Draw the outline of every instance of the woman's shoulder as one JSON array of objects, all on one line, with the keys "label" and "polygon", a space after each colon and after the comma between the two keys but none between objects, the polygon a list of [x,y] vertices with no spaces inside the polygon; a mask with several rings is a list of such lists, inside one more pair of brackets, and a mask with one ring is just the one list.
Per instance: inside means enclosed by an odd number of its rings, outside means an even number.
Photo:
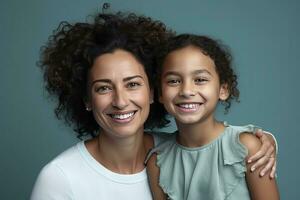
[{"label": "woman's shoulder", "polygon": [[71,171],[72,167],[77,165],[73,162],[78,162],[76,157],[78,157],[78,146],[82,143],[78,143],[78,144],[71,147],[61,153],[43,167],[38,176],[33,189],[31,197],[31,200],[43,199],[47,200],[56,197],[63,197],[68,198],[72,192],[68,173]]},{"label": "woman's shoulder", "polygon": [[85,147],[84,141],[82,141],[68,148],[55,157],[49,164],[54,163],[52,164],[63,165],[70,163],[71,162],[76,162],[80,156],[80,152],[84,150],[84,145]]},{"label": "woman's shoulder", "polygon": [[82,142],[77,143],[77,144],[70,147],[58,155],[54,158],[48,163],[43,167],[40,173],[44,175],[56,173],[59,174],[64,173],[64,171],[68,171],[67,169],[71,167],[74,167],[74,163],[75,164],[81,160],[80,150],[84,144],[83,140]]}]

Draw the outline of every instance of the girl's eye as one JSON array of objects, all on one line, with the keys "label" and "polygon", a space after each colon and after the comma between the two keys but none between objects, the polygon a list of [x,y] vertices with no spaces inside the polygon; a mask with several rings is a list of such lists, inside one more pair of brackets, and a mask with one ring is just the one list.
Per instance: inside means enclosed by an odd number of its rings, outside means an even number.
[{"label": "girl's eye", "polygon": [[112,90],[111,87],[107,86],[98,86],[100,87],[96,87],[96,92],[102,94],[104,94],[110,92]]},{"label": "girl's eye", "polygon": [[202,84],[208,81],[208,79],[204,78],[197,78],[196,80],[195,78],[195,83],[198,84]]},{"label": "girl's eye", "polygon": [[139,87],[140,85],[141,87],[141,84],[137,82],[130,82],[127,84],[127,88],[131,89],[135,89]]},{"label": "girl's eye", "polygon": [[167,84],[170,85],[178,85],[180,82],[180,80],[176,79],[169,79],[171,80],[167,80]]}]

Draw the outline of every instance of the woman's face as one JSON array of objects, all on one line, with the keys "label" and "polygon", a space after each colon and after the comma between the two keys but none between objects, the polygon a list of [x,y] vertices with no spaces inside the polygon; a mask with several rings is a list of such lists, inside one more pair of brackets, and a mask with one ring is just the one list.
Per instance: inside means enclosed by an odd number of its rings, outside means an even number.
[{"label": "woman's face", "polygon": [[92,67],[88,75],[88,83],[89,99],[86,105],[91,108],[95,119],[102,129],[102,132],[114,137],[118,137],[120,138],[132,136],[143,131],[143,126],[149,114],[151,94],[147,76],[142,65],[131,53],[124,50],[115,50],[114,52],[104,54],[96,58]]}]

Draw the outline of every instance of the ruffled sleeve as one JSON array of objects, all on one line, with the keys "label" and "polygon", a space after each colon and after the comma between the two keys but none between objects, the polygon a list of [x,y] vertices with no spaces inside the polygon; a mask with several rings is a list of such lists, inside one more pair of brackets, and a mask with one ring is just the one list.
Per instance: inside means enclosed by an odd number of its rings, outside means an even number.
[{"label": "ruffled sleeve", "polygon": [[230,196],[234,190],[243,190],[242,184],[246,188],[247,186],[245,180],[245,174],[247,170],[246,165],[245,159],[248,154],[247,148],[241,143],[239,138],[241,133],[245,132],[254,133],[260,128],[251,124],[244,126],[229,126],[226,133],[221,141],[221,150],[223,158],[224,169],[223,170],[223,180],[225,185],[225,189],[224,193],[226,197]]},{"label": "ruffled sleeve", "polygon": [[153,137],[154,142],[154,146],[148,153],[144,162],[146,164],[150,158],[153,153],[159,154],[161,152],[165,149],[165,147],[169,146],[169,143],[174,140],[171,138],[174,138],[176,134],[175,133],[157,132],[152,132],[151,134]]}]

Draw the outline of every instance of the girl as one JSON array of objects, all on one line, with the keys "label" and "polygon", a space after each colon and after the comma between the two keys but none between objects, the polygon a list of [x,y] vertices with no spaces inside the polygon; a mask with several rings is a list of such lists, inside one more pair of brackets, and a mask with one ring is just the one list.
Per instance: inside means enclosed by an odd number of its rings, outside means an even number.
[{"label": "girl", "polygon": [[279,196],[275,180],[265,176],[261,177],[257,171],[252,173],[251,164],[244,161],[261,147],[261,143],[257,138],[248,132],[254,132],[258,128],[252,125],[244,126],[233,126],[217,121],[214,114],[218,102],[225,104],[226,112],[229,108],[232,100],[238,99],[237,78],[231,67],[231,58],[229,53],[217,42],[207,37],[185,34],[170,39],[160,56],[162,68],[158,70],[160,89],[159,101],[163,104],[165,108],[175,119],[178,129],[177,134],[166,135],[164,139],[154,137],[155,148],[150,152],[151,156],[147,164],[151,188],[154,199],[164,199],[168,198],[177,200],[196,199],[214,200],[229,199],[246,199],[277,200]]}]

